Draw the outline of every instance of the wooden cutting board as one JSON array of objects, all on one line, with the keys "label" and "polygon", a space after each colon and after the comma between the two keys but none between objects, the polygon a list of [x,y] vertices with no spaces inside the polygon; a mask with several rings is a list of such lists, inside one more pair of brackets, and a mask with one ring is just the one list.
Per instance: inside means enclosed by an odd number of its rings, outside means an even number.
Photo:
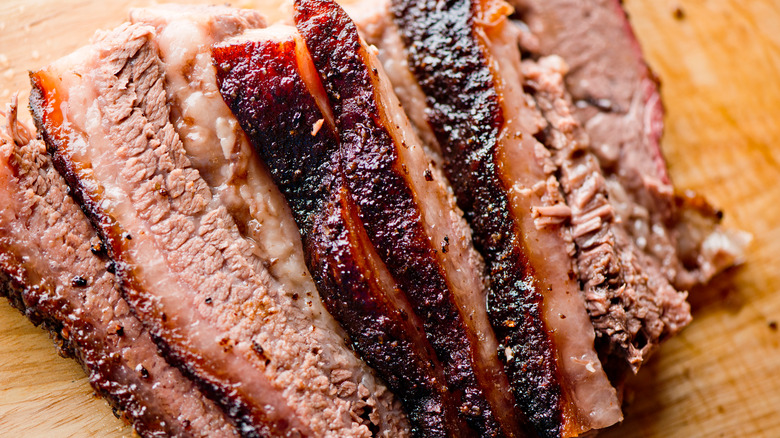
[{"label": "wooden cutting board", "polygon": [[[780,437],[780,194],[780,1],[770,0],[624,0],[649,61],[662,80],[667,116],[664,149],[676,185],[701,192],[726,212],[725,225],[746,230],[755,236],[744,266],[726,273],[709,287],[690,292],[695,321],[679,336],[666,343],[630,384],[625,422],[602,435],[608,437],[683,437],[712,436],[737,437]],[[0,436],[131,436],[132,430],[114,417],[106,403],[94,397],[83,372],[74,361],[59,358],[48,336],[2,300],[0,304]],[[149,4],[150,0],[105,2],[101,1],[5,0],[0,4],[0,101],[6,102],[14,90],[22,90],[20,102],[27,103],[27,70],[37,68],[85,44],[96,29],[112,27],[124,20],[128,7]],[[290,6],[279,6],[279,0],[234,2],[236,6],[258,6],[278,17]]]}]

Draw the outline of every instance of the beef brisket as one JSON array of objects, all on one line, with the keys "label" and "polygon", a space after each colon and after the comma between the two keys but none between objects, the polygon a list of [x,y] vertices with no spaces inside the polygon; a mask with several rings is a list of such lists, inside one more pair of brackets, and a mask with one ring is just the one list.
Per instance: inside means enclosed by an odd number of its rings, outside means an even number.
[{"label": "beef brisket", "polygon": [[589,429],[608,426],[621,418],[616,394],[606,377],[593,347],[594,334],[577,283],[570,255],[571,237],[564,223],[570,211],[562,197],[551,157],[534,136],[543,120],[522,90],[520,54],[517,48],[518,31],[505,17],[510,10],[503,2],[477,1],[433,2],[392,0],[390,9],[407,55],[408,63],[425,97],[427,119],[443,155],[444,167],[474,231],[475,243],[485,258],[492,281],[488,298],[492,324],[501,343],[500,351],[521,407],[542,436],[572,436]]},{"label": "beef brisket", "polygon": [[748,239],[745,234],[722,229],[718,224],[722,216],[699,196],[686,193],[676,194],[670,180],[660,146],[663,129],[663,109],[657,80],[642,57],[641,49],[619,0],[600,0],[589,2],[569,0],[510,0],[517,9],[517,16],[528,24],[529,30],[535,34],[538,45],[530,49],[537,55],[560,55],[570,67],[565,82],[575,104],[574,114],[583,126],[590,139],[590,148],[598,157],[605,172],[607,189],[618,220],[640,248],[660,266],[663,273],[677,289],[684,290],[706,282],[719,272],[737,262]]},{"label": "beef brisket", "polygon": [[[676,333],[689,322],[690,317],[684,294],[677,291],[704,281],[722,269],[737,262],[746,240],[743,234],[722,229],[716,212],[699,195],[675,195],[663,166],[659,169],[660,152],[652,136],[625,149],[625,156],[607,160],[590,141],[588,124],[580,128],[583,106],[595,99],[582,99],[574,106],[562,84],[556,86],[556,76],[563,72],[540,68],[529,59],[521,76],[533,108],[525,118],[531,120],[529,133],[553,152],[554,176],[562,182],[561,191],[568,203],[534,210],[537,220],[567,224],[575,244],[570,251],[596,332],[599,352],[607,360],[611,379],[619,384],[627,368],[635,371],[662,340]],[[515,22],[516,43],[526,50],[538,53],[557,38],[581,48],[582,40],[569,35],[569,27],[559,24],[547,26],[532,21],[576,10],[588,19],[577,21],[567,16],[584,35],[583,22],[600,29],[605,15],[609,15],[607,34],[628,32],[632,57],[620,59],[633,67],[634,73],[612,72],[605,56],[616,56],[600,31],[591,37],[603,43],[594,45],[594,63],[602,63],[594,71],[607,70],[626,91],[650,90],[647,99],[658,104],[657,88],[639,52],[621,9],[603,8],[598,4],[558,1],[559,8],[531,1],[540,5],[522,7],[520,16],[531,16],[531,29],[540,32],[536,38],[522,22]],[[434,132],[431,115],[435,112],[423,90],[426,81],[415,78],[398,22],[393,19],[387,2],[359,2],[350,9],[368,40],[379,47],[379,55],[407,112],[411,115],[416,130],[436,155],[442,153]],[[657,119],[661,107],[648,104],[645,108],[632,110],[621,117],[630,119],[645,109]],[[565,77],[582,77],[581,69],[594,69],[577,51],[578,68]],[[605,130],[617,135],[639,135],[631,126],[614,126]],[[549,107],[539,108],[539,85],[559,97],[542,97]],[[573,180],[565,180],[563,166],[577,172]],[[651,170],[636,168],[640,164],[653,163],[650,176],[639,174]],[[565,69],[565,63],[551,63],[552,57],[545,64]],[[600,115],[587,123],[608,123]],[[624,26],[616,29],[611,21],[617,17]],[[546,10],[545,14],[534,16],[534,8]],[[594,90],[611,91],[603,83]],[[637,75],[644,79],[632,82],[626,79]],[[625,41],[620,40],[616,46],[622,49]],[[582,9],[600,9],[590,14]],[[647,126],[661,128],[657,121]],[[562,147],[569,152],[556,153]],[[629,170],[616,171],[619,166]],[[565,45],[560,50],[572,49]]]},{"label": "beef brisket", "polygon": [[602,354],[616,357],[610,361],[613,381],[620,381],[624,361],[635,371],[647,356],[665,339],[675,334],[690,322],[691,316],[685,293],[680,293],[672,286],[655,260],[642,251],[620,223],[609,197],[606,179],[596,157],[590,150],[587,136],[573,114],[573,106],[564,86],[565,63],[560,57],[550,56],[537,62],[528,60],[523,63],[524,88],[544,117],[544,123],[536,135],[549,150],[557,167],[557,175],[571,212],[570,220],[572,237],[576,246],[573,252],[588,311],[599,338],[598,342]]},{"label": "beef brisket", "polygon": [[[326,306],[348,332],[355,348],[388,382],[404,402],[414,430],[430,436],[445,436],[447,424],[458,420],[455,412],[450,408],[442,370],[408,303],[399,296],[394,280],[376,253],[356,215],[354,204],[345,192],[344,182],[330,166],[330,157],[337,140],[325,122],[326,117],[332,124],[332,116],[323,113],[301,78],[313,74],[299,48],[302,42],[295,40],[295,28],[274,26],[266,31],[248,33],[246,42],[234,41],[214,49],[221,91],[260,154],[271,167],[274,176],[287,196],[303,237],[308,263]],[[319,82],[309,80],[310,87]]]},{"label": "beef brisket", "polygon": [[331,336],[299,310],[314,297],[300,297],[301,304],[270,274],[253,241],[242,233],[224,203],[192,165],[170,118],[163,63],[159,60],[154,27],[133,23],[99,35],[95,43],[32,75],[34,120],[54,155],[54,162],[98,230],[115,265],[123,294],[169,359],[200,385],[248,436],[286,435],[370,436],[374,430],[386,436],[402,426],[403,418],[373,414],[372,395],[364,385],[351,383],[355,372],[348,364],[325,362],[322,353],[331,347]]},{"label": "beef brisket", "polygon": [[[496,343],[486,318],[479,258],[470,246],[470,236],[439,173],[428,162],[379,65],[359,38],[350,19],[333,2],[298,2],[296,20],[306,45],[291,35],[280,43],[278,30],[274,35],[257,35],[214,50],[222,93],[289,199],[306,242],[310,266],[331,309],[353,337],[357,349],[376,367],[405,401],[414,425],[427,436],[517,436],[522,430],[511,414],[511,392],[495,355]],[[380,350],[373,344],[372,331],[386,338]],[[430,348],[434,353],[430,372],[424,360]],[[398,350],[409,349],[409,357],[398,362]],[[436,378],[447,386],[427,389]],[[407,347],[413,333],[420,345]],[[307,46],[312,60],[300,59]],[[394,329],[398,325],[407,328],[405,334]],[[371,325],[379,315],[384,324]],[[355,289],[351,296],[339,289]]]},{"label": "beef brisket", "polygon": [[304,262],[299,233],[285,200],[277,189],[271,176],[252,149],[243,131],[220,95],[211,55],[211,46],[245,30],[264,27],[263,21],[257,12],[226,7],[187,7],[168,5],[131,11],[131,22],[154,25],[161,60],[165,70],[166,90],[171,108],[171,118],[188,158],[234,219],[242,234],[252,239],[269,273],[282,284],[291,306],[319,330],[321,366],[338,375],[339,384],[343,387],[363,387],[368,391],[356,397],[356,410],[365,403],[362,415],[382,434],[399,435],[404,424],[404,416],[392,395],[345,343],[346,335],[324,306]]},{"label": "beef brisket", "polygon": [[461,0],[375,0],[350,2],[348,14],[332,0],[294,0],[293,25],[267,25],[258,12],[221,6],[162,6],[131,10],[130,22],[97,34],[91,44],[31,74],[31,108],[40,138],[17,120],[14,102],[0,140],[0,294],[55,336],[60,350],[81,362],[95,388],[145,436],[350,437],[570,437],[621,421],[620,401],[623,378],[642,364],[656,347],[691,321],[685,289],[704,282],[737,261],[746,237],[720,228],[721,214],[695,193],[674,191],[660,148],[663,112],[657,82],[644,61],[619,0]]},{"label": "beef brisket", "polygon": [[62,352],[77,359],[87,372],[91,385],[129,420],[141,436],[236,436],[236,431],[218,408],[201,394],[194,384],[164,360],[147,332],[120,295],[115,278],[108,270],[99,239],[86,217],[69,195],[65,182],[53,167],[42,141],[33,139],[31,131],[16,123],[14,107],[9,113],[8,124],[0,133],[0,203],[3,207],[0,213],[0,290],[36,324],[42,324],[59,340],[58,345]]}]

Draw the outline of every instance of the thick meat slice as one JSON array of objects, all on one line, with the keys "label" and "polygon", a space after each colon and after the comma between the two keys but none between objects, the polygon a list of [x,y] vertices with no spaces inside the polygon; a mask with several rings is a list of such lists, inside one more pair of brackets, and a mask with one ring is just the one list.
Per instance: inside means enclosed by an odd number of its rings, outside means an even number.
[{"label": "thick meat slice", "polygon": [[305,47],[293,27],[275,26],[266,30],[252,32],[213,49],[221,92],[289,200],[302,234],[308,263],[327,308],[342,324],[349,334],[356,349],[388,382],[404,403],[415,431],[425,436],[447,436],[448,425],[458,421],[446,388],[442,369],[410,305],[401,295],[395,282],[370,242],[345,185],[341,167],[331,157],[338,152],[338,140],[332,132],[332,115],[323,115],[308,87],[321,87]]},{"label": "thick meat slice", "polygon": [[513,404],[501,365],[495,355],[497,343],[488,321],[484,305],[486,291],[482,276],[483,265],[472,245],[470,232],[443,179],[430,164],[378,61],[358,35],[355,25],[339,6],[328,0],[309,0],[296,2],[296,25],[306,43],[328,96],[339,135],[341,159],[346,169],[345,179],[373,244],[423,322],[426,333],[444,366],[448,385],[459,399],[461,412],[481,435],[501,433],[520,434],[517,421],[508,410]]},{"label": "thick meat slice", "polygon": [[523,90],[517,29],[505,18],[510,9],[503,2],[462,0],[449,2],[394,0],[391,9],[407,53],[409,65],[426,99],[428,121],[439,143],[448,177],[474,231],[475,243],[484,256],[492,279],[488,300],[490,317],[501,345],[501,351],[518,403],[542,436],[569,436],[613,424],[621,418],[616,392],[607,379],[594,349],[594,335],[577,282],[570,253],[571,237],[563,224],[569,213],[554,174],[555,166],[544,147],[533,136],[542,120]]},{"label": "thick meat slice", "polygon": [[[350,335],[357,351],[383,376],[404,402],[415,430],[429,436],[446,436],[447,425],[458,420],[451,407],[451,397],[443,385],[444,377],[440,364],[420,328],[420,323],[408,303],[398,292],[397,285],[374,250],[356,213],[339,168],[331,160],[331,155],[338,151],[338,142],[329,125],[324,125],[325,117],[332,123],[332,116],[323,114],[307,87],[320,86],[305,47],[293,27],[275,26],[266,30],[245,34],[241,39],[214,48],[214,61],[218,67],[218,77],[222,94],[272,172],[289,201],[303,236],[308,263],[327,308],[342,324]],[[302,78],[306,76],[310,79],[307,85]]]},{"label": "thick meat slice", "polygon": [[31,140],[33,134],[15,121],[14,108],[9,113],[8,125],[0,133],[0,237],[0,291],[35,324],[43,324],[57,339],[61,352],[73,357],[81,363],[97,393],[104,397],[132,423],[135,430],[142,436],[236,436],[236,431],[221,411],[196,388],[194,384],[162,358],[148,333],[121,297],[114,276],[107,271],[107,261],[103,258],[100,241],[85,215],[68,195],[68,186],[53,167],[42,140]]},{"label": "thick meat slice", "polygon": [[718,225],[722,216],[699,196],[688,194],[675,195],[659,144],[663,129],[663,109],[657,81],[642,57],[641,49],[619,0],[599,0],[586,2],[574,0],[510,0],[517,9],[517,16],[526,22],[538,41],[532,49],[537,54],[562,56],[569,66],[566,83],[576,106],[575,117],[581,122],[590,138],[591,150],[595,152],[606,171],[607,190],[619,221],[640,248],[659,265],[670,282],[677,288],[683,290],[706,282],[717,273],[739,261],[747,236],[741,233],[724,230]]},{"label": "thick meat slice", "polygon": [[549,150],[558,169],[557,174],[571,212],[570,222],[572,237],[576,245],[575,256],[579,279],[585,293],[587,309],[597,333],[600,353],[616,357],[608,360],[611,381],[619,383],[622,373],[629,367],[635,372],[646,357],[666,338],[675,334],[691,321],[690,307],[685,300],[687,294],[678,292],[669,282],[656,261],[639,248],[617,218],[609,196],[606,179],[596,157],[590,150],[587,136],[572,114],[572,105],[564,87],[565,64],[560,57],[552,56],[537,61],[523,61],[524,87],[544,117],[544,124],[536,135]]},{"label": "thick meat slice", "polygon": [[363,410],[364,419],[372,418],[379,433],[396,436],[405,428],[404,415],[394,397],[345,343],[345,335],[339,325],[323,306],[317,290],[304,262],[299,233],[291,213],[268,171],[261,163],[236,120],[220,95],[211,55],[211,46],[246,29],[263,27],[263,21],[257,12],[226,7],[165,5],[152,8],[131,10],[131,20],[135,23],[145,23],[156,27],[155,36],[166,78],[166,90],[171,109],[171,121],[180,137],[187,157],[207,183],[212,192],[227,208],[242,233],[253,240],[271,275],[280,282],[296,311],[319,329],[321,348],[319,358],[327,372],[338,374],[339,385],[346,387],[364,386],[367,392],[354,396],[356,404],[369,406]]},{"label": "thick meat slice", "polygon": [[[307,245],[309,263],[323,294],[331,295],[330,308],[354,338],[358,350],[383,374],[405,402],[414,425],[429,436],[473,435],[463,418],[483,435],[522,434],[517,420],[511,419],[511,394],[495,354],[496,344],[486,317],[479,259],[471,246],[469,233],[436,169],[431,168],[375,59],[369,56],[349,19],[334,3],[300,3],[298,21],[313,57],[314,66],[295,34],[279,40],[281,29],[266,35],[255,33],[214,51],[222,93],[289,199]],[[447,384],[440,399],[427,396],[438,407],[421,398],[410,377],[421,374],[413,356],[402,362],[369,344],[373,303],[389,301],[382,319],[391,323],[399,312],[413,333],[423,331],[419,341],[428,346],[426,334],[436,353],[434,375],[443,371]],[[386,289],[376,288],[369,302],[361,294],[347,295],[330,285],[339,282],[342,288],[356,288],[362,276],[362,282],[388,277]],[[324,64],[324,59],[341,60],[341,70],[356,73],[342,83],[334,83],[333,66]],[[378,326],[398,349],[406,346],[388,325]],[[321,37],[325,35],[340,35],[339,48]],[[344,282],[345,270],[355,265],[353,282]],[[362,263],[349,252],[360,254],[372,263]],[[323,24],[320,13],[328,14],[332,20]],[[334,123],[340,134],[338,140],[332,135]],[[317,27],[332,24],[333,30]],[[315,65],[325,85],[318,79]]]},{"label": "thick meat slice", "polygon": [[361,399],[369,391],[343,378],[352,371],[321,359],[329,338],[293,301],[309,302],[313,297],[295,297],[270,275],[253,241],[241,232],[226,207],[187,158],[182,143],[170,120],[164,74],[153,27],[133,24],[97,35],[95,43],[32,75],[34,119],[54,156],[54,162],[97,228],[116,267],[122,292],[169,360],[198,382],[204,392],[218,403],[247,436],[370,436],[378,428],[386,430]]}]

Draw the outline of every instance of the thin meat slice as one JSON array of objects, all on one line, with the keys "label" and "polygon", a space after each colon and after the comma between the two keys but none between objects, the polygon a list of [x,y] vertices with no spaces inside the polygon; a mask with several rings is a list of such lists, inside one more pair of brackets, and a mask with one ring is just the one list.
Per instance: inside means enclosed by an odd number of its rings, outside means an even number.
[{"label": "thin meat slice", "polygon": [[122,298],[114,276],[110,272],[97,235],[85,215],[68,195],[68,186],[53,166],[42,141],[34,139],[31,131],[15,121],[15,105],[8,113],[8,123],[0,132],[0,203],[3,207],[0,213],[0,291],[35,324],[41,324],[53,334],[62,353],[76,359],[84,368],[95,391],[102,396],[130,422],[137,433],[145,437],[186,436],[236,436],[237,432],[218,407],[203,395],[194,384],[164,360],[150,336]]},{"label": "thin meat slice", "polygon": [[501,344],[500,350],[519,405],[542,436],[573,436],[590,429],[609,426],[622,419],[616,393],[606,376],[594,348],[594,331],[587,314],[570,255],[572,241],[564,222],[570,213],[554,174],[555,166],[545,148],[532,136],[544,121],[522,89],[520,55],[517,44],[519,30],[505,18],[511,10],[504,2],[462,0],[446,3],[405,0],[393,0],[390,8],[407,54],[408,63],[426,99],[426,114],[443,156],[445,170],[474,231],[475,244],[484,257],[492,280],[487,302],[492,324]]},{"label": "thin meat slice", "polygon": [[718,273],[739,261],[749,237],[743,233],[722,229],[719,225],[722,215],[699,196],[691,193],[676,193],[671,183],[660,145],[663,129],[663,109],[657,80],[643,58],[640,46],[619,0],[600,0],[585,2],[573,0],[510,0],[517,9],[516,16],[526,22],[537,43],[529,51],[536,55],[560,55],[570,67],[565,79],[575,105],[574,117],[580,121],[590,139],[590,148],[597,156],[606,173],[607,188],[616,214],[628,234],[647,255],[655,260],[671,283],[677,288],[683,290],[705,283]]},{"label": "thin meat slice", "polygon": [[[346,336],[340,326],[324,307],[304,261],[299,232],[285,200],[277,189],[269,172],[263,165],[249,143],[246,136],[219,93],[216,74],[211,55],[211,47],[245,30],[264,27],[263,18],[255,11],[213,6],[195,6],[164,5],[151,8],[131,10],[131,22],[154,25],[161,60],[165,73],[167,98],[171,108],[171,121],[180,137],[187,157],[234,219],[242,234],[253,240],[261,258],[268,266],[268,272],[280,282],[289,298],[286,305],[293,306],[301,319],[299,325],[312,324],[318,328],[321,368],[335,378],[342,389],[342,397],[350,399],[355,415],[381,435],[399,436],[406,427],[404,415],[394,397],[345,343]],[[359,393],[350,389],[365,388]]]},{"label": "thin meat slice", "polygon": [[[281,29],[264,35],[256,32],[214,50],[222,94],[271,169],[291,205],[306,243],[310,267],[323,294],[331,295],[330,308],[355,339],[356,348],[377,368],[407,405],[413,424],[429,436],[473,435],[463,421],[474,425],[481,435],[521,435],[520,425],[511,416],[511,393],[495,354],[496,342],[486,318],[479,258],[470,246],[470,235],[436,169],[431,167],[389,87],[376,60],[368,56],[347,16],[333,3],[301,4],[298,16],[313,57],[314,65],[295,34],[279,41]],[[372,316],[371,302],[391,301],[403,317],[414,323],[410,333],[423,331],[419,342],[433,345],[436,373],[444,373],[447,385],[436,415],[412,389],[408,379],[419,365],[408,360],[395,363],[380,350],[371,350],[364,319]],[[357,293],[351,297],[330,286],[346,276],[345,269],[354,265],[369,272],[361,273],[364,282],[387,276],[388,286],[368,303]],[[328,57],[352,64],[343,68],[359,75],[352,86],[329,83],[331,66],[320,67],[323,59]],[[335,47],[316,40],[318,31],[340,36],[349,51],[339,55],[327,53]],[[335,29],[315,29],[311,23],[321,23],[318,17],[305,17],[311,12],[330,12]],[[368,121],[373,133],[361,137],[353,123],[372,113],[377,115]],[[349,110],[331,98],[335,92],[344,103],[359,101],[347,93],[357,90],[366,102]],[[349,251],[367,254],[368,265],[350,259]],[[389,326],[382,328],[398,347],[403,347]],[[341,134],[337,140],[331,132],[335,125]],[[343,283],[341,287],[356,288],[358,283]],[[497,425],[492,412],[501,412]],[[325,85],[317,78],[316,65]]]},{"label": "thin meat slice", "polygon": [[601,354],[610,356],[608,368],[612,382],[618,382],[628,366],[635,372],[647,356],[665,339],[675,334],[691,321],[690,306],[685,300],[687,294],[678,292],[671,284],[655,260],[642,251],[620,223],[609,197],[606,179],[596,157],[590,150],[587,136],[573,115],[573,108],[563,82],[567,67],[561,57],[551,56],[535,61],[523,61],[524,86],[545,119],[545,124],[536,135],[548,149],[558,169],[557,174],[571,212],[570,223],[572,237],[576,246],[574,256],[577,264],[579,280],[583,286],[587,308],[596,331]]},{"label": "thin meat slice", "polygon": [[54,157],[54,163],[98,230],[115,265],[122,293],[168,359],[199,384],[203,392],[217,402],[245,436],[371,436],[373,425],[368,406],[358,406],[354,394],[365,394],[368,389],[344,380],[344,374],[322,365],[323,339],[329,338],[292,304],[293,298],[269,273],[256,245],[241,231],[223,203],[193,167],[170,120],[164,74],[153,26],[126,24],[97,36],[94,43],[32,75],[34,119]]}]

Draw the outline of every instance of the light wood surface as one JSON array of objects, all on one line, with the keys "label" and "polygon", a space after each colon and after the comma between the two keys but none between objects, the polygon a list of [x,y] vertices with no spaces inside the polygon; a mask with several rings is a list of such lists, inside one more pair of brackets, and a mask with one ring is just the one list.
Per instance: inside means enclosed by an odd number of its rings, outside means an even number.
[{"label": "light wood surface", "polygon": [[[695,320],[681,335],[665,344],[631,384],[625,423],[602,434],[608,437],[780,437],[780,333],[772,323],[780,323],[780,0],[624,0],[649,61],[662,80],[667,115],[664,148],[676,185],[703,193],[726,213],[725,225],[747,230],[755,236],[745,265],[722,276],[709,287],[690,292]],[[0,304],[0,436],[28,437],[47,436],[131,436],[132,430],[114,417],[106,403],[94,397],[83,372],[74,361],[59,358],[48,336],[2,300]],[[85,44],[96,29],[112,27],[123,21],[130,6],[149,4],[149,1],[102,1],[5,0],[0,3],[0,101],[7,101],[13,91],[19,90],[22,103],[28,98],[27,70],[37,68]],[[276,17],[282,13],[277,1],[233,2],[238,6],[259,5]]]}]

